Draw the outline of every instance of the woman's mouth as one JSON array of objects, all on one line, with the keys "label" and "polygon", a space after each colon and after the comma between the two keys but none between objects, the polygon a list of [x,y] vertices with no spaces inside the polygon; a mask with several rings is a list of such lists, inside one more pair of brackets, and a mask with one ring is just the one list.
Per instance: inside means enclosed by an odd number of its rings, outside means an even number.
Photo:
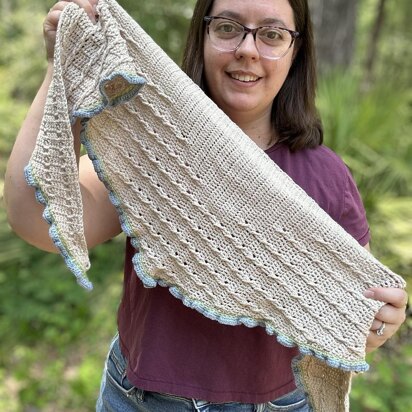
[{"label": "woman's mouth", "polygon": [[255,82],[261,78],[257,76],[252,74],[231,73],[230,74],[229,72],[229,76],[234,79],[239,81],[246,82]]}]

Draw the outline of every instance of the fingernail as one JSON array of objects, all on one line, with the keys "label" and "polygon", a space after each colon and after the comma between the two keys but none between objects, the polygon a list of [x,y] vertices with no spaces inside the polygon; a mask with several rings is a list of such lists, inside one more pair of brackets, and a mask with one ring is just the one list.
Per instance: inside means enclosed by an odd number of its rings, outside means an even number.
[{"label": "fingernail", "polygon": [[374,292],[370,290],[366,290],[364,293],[364,296],[367,298],[372,298],[370,299],[374,298],[375,294]]}]

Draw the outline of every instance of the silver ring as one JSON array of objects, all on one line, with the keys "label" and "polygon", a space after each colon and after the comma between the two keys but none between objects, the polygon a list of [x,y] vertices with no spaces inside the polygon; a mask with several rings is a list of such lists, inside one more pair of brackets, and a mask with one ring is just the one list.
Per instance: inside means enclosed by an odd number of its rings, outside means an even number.
[{"label": "silver ring", "polygon": [[376,334],[379,336],[383,336],[384,334],[384,332],[386,325],[384,321],[382,321],[382,325],[376,330]]}]

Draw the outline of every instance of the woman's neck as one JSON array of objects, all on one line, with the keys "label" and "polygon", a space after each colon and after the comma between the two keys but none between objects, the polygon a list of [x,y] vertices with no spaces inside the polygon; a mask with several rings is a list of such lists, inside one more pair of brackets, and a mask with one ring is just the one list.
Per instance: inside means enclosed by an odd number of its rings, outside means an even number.
[{"label": "woman's neck", "polygon": [[245,134],[249,136],[251,140],[255,142],[261,149],[266,150],[275,143],[277,139],[276,134],[268,117],[262,118],[256,118],[248,121],[240,115],[238,119],[232,119],[242,130]]}]

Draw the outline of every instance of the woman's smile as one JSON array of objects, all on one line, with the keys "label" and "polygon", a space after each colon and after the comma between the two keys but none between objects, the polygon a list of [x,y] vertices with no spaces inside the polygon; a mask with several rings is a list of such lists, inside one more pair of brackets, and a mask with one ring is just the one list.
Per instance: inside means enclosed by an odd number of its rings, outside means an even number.
[{"label": "woman's smile", "polygon": [[[232,51],[224,51],[217,49],[206,34],[204,48],[204,72],[210,96],[214,101],[231,119],[237,123],[258,118],[267,120],[267,128],[271,129],[270,115],[273,103],[287,76],[292,63],[293,55],[293,50],[277,61],[262,57],[257,49],[254,36],[249,32],[243,39],[237,48]],[[248,0],[220,0],[215,1],[209,14],[213,16],[221,16],[233,18],[241,24],[251,28],[262,26],[267,21],[284,21],[288,28],[295,29],[294,14],[288,0],[256,0],[252,2]]]},{"label": "woman's smile", "polygon": [[252,73],[233,72],[229,72],[227,73],[232,79],[237,80],[243,83],[256,83],[261,77],[258,76]]}]

